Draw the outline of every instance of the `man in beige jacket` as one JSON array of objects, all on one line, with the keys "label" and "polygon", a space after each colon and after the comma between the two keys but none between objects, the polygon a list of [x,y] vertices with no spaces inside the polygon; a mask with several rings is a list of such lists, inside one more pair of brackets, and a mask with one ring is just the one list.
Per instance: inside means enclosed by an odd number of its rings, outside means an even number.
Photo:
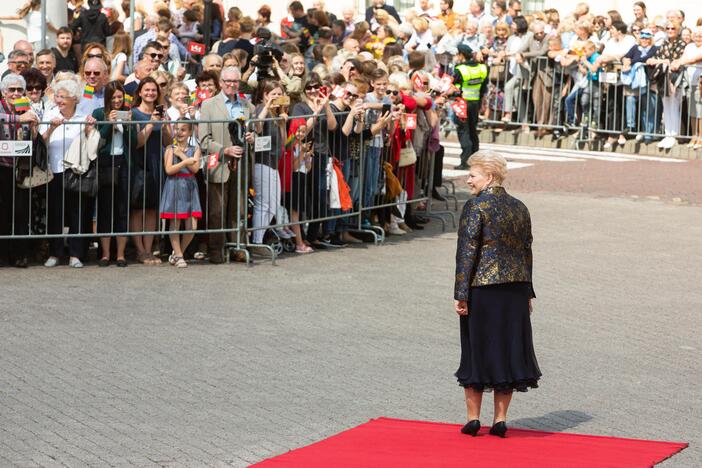
[{"label": "man in beige jacket", "polygon": [[[245,149],[240,142],[236,146],[232,141],[228,128],[230,121],[240,121],[243,133],[245,121],[252,117],[254,106],[239,93],[240,70],[235,67],[228,67],[222,70],[220,77],[221,93],[203,102],[201,109],[201,122],[198,126],[198,136],[203,153],[207,155],[219,154],[217,164],[209,169],[209,156],[207,174],[208,198],[207,229],[211,230],[240,228],[238,239],[245,246],[246,240],[245,224],[247,209],[247,191],[249,182],[246,171],[251,161],[244,161]],[[226,236],[234,243],[238,237],[233,233],[209,233],[209,259],[211,263],[218,264],[223,262],[223,249]],[[254,142],[253,132],[245,132],[245,139],[250,145]],[[236,252],[235,261],[243,261],[245,257],[243,252]]]}]

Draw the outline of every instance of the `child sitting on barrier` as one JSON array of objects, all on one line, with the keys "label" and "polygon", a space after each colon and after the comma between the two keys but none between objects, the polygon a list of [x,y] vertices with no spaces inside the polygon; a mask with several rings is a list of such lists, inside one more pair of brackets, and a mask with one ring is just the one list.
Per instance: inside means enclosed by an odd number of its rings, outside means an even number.
[{"label": "child sitting on barrier", "polygon": [[182,238],[178,232],[183,219],[184,229],[191,231],[197,229],[197,218],[203,217],[198,192],[198,187],[194,175],[199,171],[201,154],[200,148],[189,143],[194,129],[192,123],[177,123],[175,127],[175,136],[174,143],[167,148],[164,154],[164,167],[167,177],[163,189],[160,208],[160,218],[170,220],[170,240],[174,251],[169,257],[169,263],[180,268],[188,267],[182,255],[194,237],[193,233],[183,234]]}]

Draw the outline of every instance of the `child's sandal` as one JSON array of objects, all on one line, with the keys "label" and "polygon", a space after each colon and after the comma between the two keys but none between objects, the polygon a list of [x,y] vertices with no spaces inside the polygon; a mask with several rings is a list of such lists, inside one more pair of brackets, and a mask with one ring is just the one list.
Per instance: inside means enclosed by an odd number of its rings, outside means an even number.
[{"label": "child's sandal", "polygon": [[176,257],[175,260],[175,266],[178,268],[185,268],[188,266],[186,261],[185,261],[183,257]]}]

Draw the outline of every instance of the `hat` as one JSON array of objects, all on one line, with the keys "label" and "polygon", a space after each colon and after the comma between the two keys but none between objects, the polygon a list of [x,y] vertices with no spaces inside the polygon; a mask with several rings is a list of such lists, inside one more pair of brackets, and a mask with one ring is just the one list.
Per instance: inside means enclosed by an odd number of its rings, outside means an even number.
[{"label": "hat", "polygon": [[651,30],[647,28],[640,31],[639,36],[641,38],[652,38],[653,36],[653,34]]},{"label": "hat", "polygon": [[466,59],[469,59],[473,57],[473,49],[469,46],[466,44],[459,44],[457,47],[458,53],[462,54]]},{"label": "hat", "polygon": [[666,19],[661,17],[661,18],[656,19],[654,23],[656,27],[665,27],[667,22]]}]

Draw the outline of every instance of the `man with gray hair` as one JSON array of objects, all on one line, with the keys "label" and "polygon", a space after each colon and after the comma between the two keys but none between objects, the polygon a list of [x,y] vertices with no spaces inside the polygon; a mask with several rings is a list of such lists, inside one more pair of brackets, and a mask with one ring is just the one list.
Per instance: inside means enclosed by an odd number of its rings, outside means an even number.
[{"label": "man with gray hair", "polygon": [[[206,175],[208,199],[207,229],[229,229],[239,227],[238,239],[242,244],[246,244],[246,234],[242,226],[247,214],[247,183],[245,170],[250,166],[249,161],[241,161],[244,154],[244,141],[232,141],[227,122],[239,121],[241,125],[253,115],[254,106],[239,93],[239,84],[242,72],[237,67],[227,67],[220,73],[220,83],[221,93],[203,102],[200,111],[201,122],[198,126],[198,136],[203,153],[208,155],[208,170]],[[223,263],[223,251],[225,240],[225,233],[210,233],[208,247],[209,261],[214,264]],[[236,252],[235,261],[245,261],[244,252]],[[244,137],[248,143],[253,143],[253,133],[249,132]]]},{"label": "man with gray hair", "polygon": [[98,58],[90,58],[85,63],[81,77],[86,86],[85,91],[78,104],[77,109],[77,113],[87,116],[91,115],[94,110],[104,106],[104,87],[109,79],[108,70],[104,61]]},{"label": "man with gray hair", "polygon": [[12,50],[8,55],[8,70],[3,74],[3,78],[12,73],[19,74],[31,67],[30,57],[23,51],[19,50]]},{"label": "man with gray hair", "polygon": [[[0,235],[6,235],[13,232],[18,235],[28,234],[29,201],[29,190],[18,189],[15,178],[17,159],[10,157],[0,157]],[[37,115],[31,110],[18,114],[13,106],[13,101],[24,96],[26,88],[24,77],[14,73],[10,73],[1,80],[0,87],[2,94],[0,101],[0,140],[30,139],[29,135],[18,135],[18,129],[24,127],[29,130],[36,127],[38,120]],[[25,268],[27,264],[27,240],[13,240],[5,239],[0,241],[0,264],[8,261],[18,267]]]}]

